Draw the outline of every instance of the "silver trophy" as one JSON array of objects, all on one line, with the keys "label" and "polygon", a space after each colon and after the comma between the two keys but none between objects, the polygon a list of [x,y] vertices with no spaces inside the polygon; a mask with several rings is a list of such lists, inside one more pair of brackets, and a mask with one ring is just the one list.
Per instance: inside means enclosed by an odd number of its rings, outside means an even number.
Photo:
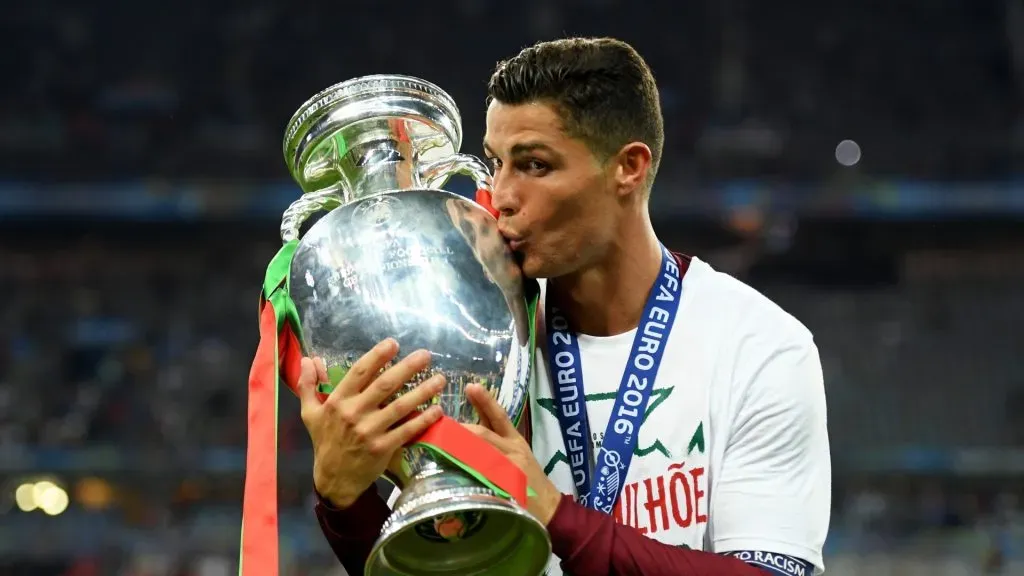
[{"label": "silver trophy", "polygon": [[[291,264],[289,290],[300,320],[304,354],[322,357],[334,382],[361,356],[386,337],[394,337],[406,352],[421,348],[432,351],[432,367],[418,378],[424,379],[439,372],[447,376],[447,387],[437,398],[445,414],[463,423],[476,423],[479,418],[464,396],[464,385],[475,382],[488,388],[515,422],[523,410],[531,371],[530,318],[521,273],[490,214],[476,203],[439,188],[455,173],[471,177],[479,188],[490,189],[490,171],[477,157],[458,153],[462,138],[460,113],[450,96],[431,83],[407,76],[379,75],[353,79],[330,87],[311,98],[296,113],[285,130],[284,153],[290,173],[305,193],[284,212],[281,233],[284,242],[300,239]],[[389,477],[402,491],[368,560],[365,575],[486,574],[520,576],[542,573],[552,549],[545,527],[518,503],[503,498],[458,468],[420,446],[405,449],[402,477]],[[304,233],[300,232],[311,216],[327,212]]]}]

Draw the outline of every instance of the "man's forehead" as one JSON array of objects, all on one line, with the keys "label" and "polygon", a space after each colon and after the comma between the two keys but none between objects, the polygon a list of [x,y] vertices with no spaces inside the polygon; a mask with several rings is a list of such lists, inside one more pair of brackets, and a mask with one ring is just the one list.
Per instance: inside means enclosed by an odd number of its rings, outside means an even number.
[{"label": "man's forehead", "polygon": [[484,138],[484,149],[512,153],[518,153],[541,150],[554,150],[563,146],[566,135],[562,130],[560,119],[549,110],[537,109],[548,107],[541,104],[528,104],[516,106],[501,105],[503,109],[495,110],[493,104],[487,115],[486,132]]},{"label": "man's forehead", "polygon": [[516,104],[509,104],[493,99],[488,105],[487,114],[488,119],[497,118],[508,120],[531,121],[547,121],[560,118],[554,106],[546,101],[534,100]]}]

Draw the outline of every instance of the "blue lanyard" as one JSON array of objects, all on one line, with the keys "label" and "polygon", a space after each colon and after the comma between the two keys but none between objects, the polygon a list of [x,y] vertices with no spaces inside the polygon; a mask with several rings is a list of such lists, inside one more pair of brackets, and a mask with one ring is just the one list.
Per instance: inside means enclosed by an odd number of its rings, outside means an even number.
[{"label": "blue lanyard", "polygon": [[[586,406],[580,350],[576,335],[568,330],[568,323],[562,312],[548,304],[546,316],[550,375],[554,392],[554,402],[579,503],[596,510],[611,514],[625,480],[637,442],[638,434],[662,359],[665,345],[676,315],[681,295],[681,274],[675,258],[662,246],[663,258],[661,272],[648,297],[600,449],[596,454],[597,468],[591,464],[590,435]],[[596,483],[592,483],[592,472],[596,472]]]}]

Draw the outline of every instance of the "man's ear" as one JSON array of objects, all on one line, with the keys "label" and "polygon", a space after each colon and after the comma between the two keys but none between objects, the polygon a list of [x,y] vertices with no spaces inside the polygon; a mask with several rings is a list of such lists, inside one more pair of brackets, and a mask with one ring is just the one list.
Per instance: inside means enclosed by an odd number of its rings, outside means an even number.
[{"label": "man's ear", "polygon": [[630,142],[621,148],[613,159],[614,176],[618,187],[618,193],[623,196],[630,194],[645,187],[647,183],[647,178],[652,162],[652,153],[649,147],[641,142]]}]

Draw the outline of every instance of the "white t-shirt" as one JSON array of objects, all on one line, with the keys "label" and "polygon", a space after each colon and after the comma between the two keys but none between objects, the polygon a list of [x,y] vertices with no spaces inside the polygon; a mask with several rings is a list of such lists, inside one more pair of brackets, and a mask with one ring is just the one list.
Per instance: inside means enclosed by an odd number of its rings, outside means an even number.
[{"label": "white t-shirt", "polygon": [[[802,569],[787,567],[783,554],[814,563],[816,573],[823,571],[822,549],[830,519],[831,471],[822,370],[812,335],[801,323],[752,288],[693,257],[683,280],[680,303],[638,436],[638,442],[613,515],[620,521],[661,542],[717,553],[734,553],[747,561],[798,576]],[[593,453],[602,440],[636,330],[610,337],[578,336]],[[530,391],[533,452],[549,477],[563,493],[574,494],[574,485],[555,408],[548,363],[546,333],[537,337],[536,375]],[[561,574],[558,559],[552,556],[548,574]]]}]

